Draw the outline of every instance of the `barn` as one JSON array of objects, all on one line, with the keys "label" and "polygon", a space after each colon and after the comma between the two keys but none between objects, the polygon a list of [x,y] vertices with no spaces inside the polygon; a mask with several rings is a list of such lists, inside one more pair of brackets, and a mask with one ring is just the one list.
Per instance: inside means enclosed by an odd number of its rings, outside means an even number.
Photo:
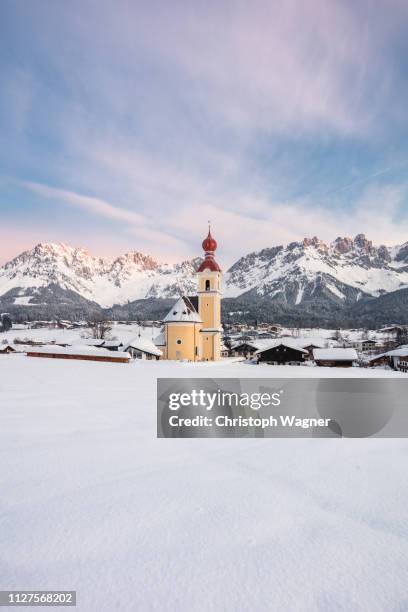
[{"label": "barn", "polygon": [[323,349],[313,349],[313,357],[316,365],[328,367],[352,367],[358,358],[356,350],[352,348],[327,348]]},{"label": "barn", "polygon": [[255,352],[255,355],[260,363],[264,362],[273,365],[281,365],[285,364],[294,365],[304,362],[308,355],[308,351],[293,342],[285,341],[275,341],[277,342]]},{"label": "barn", "polygon": [[0,354],[8,354],[14,352],[15,352],[15,348],[11,345],[7,343],[5,344],[0,345]]},{"label": "barn", "polygon": [[30,347],[27,351],[27,357],[60,359],[93,361],[117,363],[129,363],[130,359],[130,355],[126,352],[112,352],[106,349],[100,348],[81,346],[83,345],[66,347],[66,348],[53,345],[47,345],[49,346],[35,347],[36,348]]}]

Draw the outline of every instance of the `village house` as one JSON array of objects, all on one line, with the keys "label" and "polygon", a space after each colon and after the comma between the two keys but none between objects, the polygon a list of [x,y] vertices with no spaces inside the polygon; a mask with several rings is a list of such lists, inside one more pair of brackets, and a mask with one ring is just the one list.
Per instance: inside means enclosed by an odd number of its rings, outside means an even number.
[{"label": "village house", "polygon": [[364,353],[366,353],[372,351],[377,347],[377,343],[375,340],[369,339],[365,339],[356,341],[350,343],[350,348],[354,348],[358,351]]},{"label": "village house", "polygon": [[134,359],[151,360],[157,360],[161,358],[163,353],[153,342],[139,336],[134,338],[128,342],[123,346],[123,350],[129,353]]},{"label": "village house", "polygon": [[7,343],[3,344],[0,344],[0,355],[3,354],[7,354],[16,352],[16,350],[11,344]]},{"label": "village house", "polygon": [[353,348],[326,348],[322,349],[313,349],[313,357],[317,366],[334,367],[352,367],[357,362],[358,358],[357,351]]},{"label": "village house", "polygon": [[277,340],[275,344],[269,345],[255,352],[255,356],[257,357],[259,363],[265,362],[271,365],[281,365],[285,364],[290,365],[298,365],[304,362],[308,355],[308,351],[306,349],[302,348],[292,341],[286,340]]},{"label": "village house", "polygon": [[396,370],[406,371],[406,365],[408,358],[408,346],[402,346],[384,353],[378,355],[369,360],[369,365],[373,367],[380,366],[388,366]]}]

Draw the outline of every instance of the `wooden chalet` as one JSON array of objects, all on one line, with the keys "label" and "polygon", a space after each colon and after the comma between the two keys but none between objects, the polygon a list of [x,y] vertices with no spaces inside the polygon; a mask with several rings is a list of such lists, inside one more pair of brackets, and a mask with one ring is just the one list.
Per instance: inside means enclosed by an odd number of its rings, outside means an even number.
[{"label": "wooden chalet", "polygon": [[303,363],[308,356],[308,351],[305,349],[293,343],[285,341],[277,341],[276,343],[256,351],[255,355],[258,359],[258,363],[267,363],[271,365],[297,365]]},{"label": "wooden chalet", "polygon": [[0,344],[0,354],[8,354],[14,352],[16,352],[14,347],[9,344]]},{"label": "wooden chalet", "polygon": [[358,358],[356,350],[353,348],[326,348],[322,349],[313,349],[313,357],[317,366],[332,367],[352,367],[357,362]]}]

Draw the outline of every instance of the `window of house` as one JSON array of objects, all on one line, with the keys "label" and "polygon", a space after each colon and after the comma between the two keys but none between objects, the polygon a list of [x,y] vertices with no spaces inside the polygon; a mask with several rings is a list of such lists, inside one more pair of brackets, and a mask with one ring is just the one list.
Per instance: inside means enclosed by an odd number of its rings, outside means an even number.
[{"label": "window of house", "polygon": [[183,342],[182,341],[181,339],[177,339],[176,343],[179,345]]},{"label": "window of house", "polygon": [[210,280],[206,280],[205,283],[205,290],[208,291],[210,290]]}]

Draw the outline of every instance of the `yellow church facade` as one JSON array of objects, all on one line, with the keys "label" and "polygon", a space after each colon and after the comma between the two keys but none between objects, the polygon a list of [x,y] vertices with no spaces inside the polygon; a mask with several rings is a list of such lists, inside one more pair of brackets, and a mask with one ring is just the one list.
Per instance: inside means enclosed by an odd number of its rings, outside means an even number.
[{"label": "yellow church facade", "polygon": [[201,361],[215,361],[221,359],[221,339],[222,335],[221,316],[221,294],[222,272],[214,256],[217,245],[209,228],[208,235],[202,244],[206,256],[197,270],[198,286],[198,296],[182,296],[177,301],[164,319],[164,330],[157,344],[163,352],[163,359],[174,360]]}]

